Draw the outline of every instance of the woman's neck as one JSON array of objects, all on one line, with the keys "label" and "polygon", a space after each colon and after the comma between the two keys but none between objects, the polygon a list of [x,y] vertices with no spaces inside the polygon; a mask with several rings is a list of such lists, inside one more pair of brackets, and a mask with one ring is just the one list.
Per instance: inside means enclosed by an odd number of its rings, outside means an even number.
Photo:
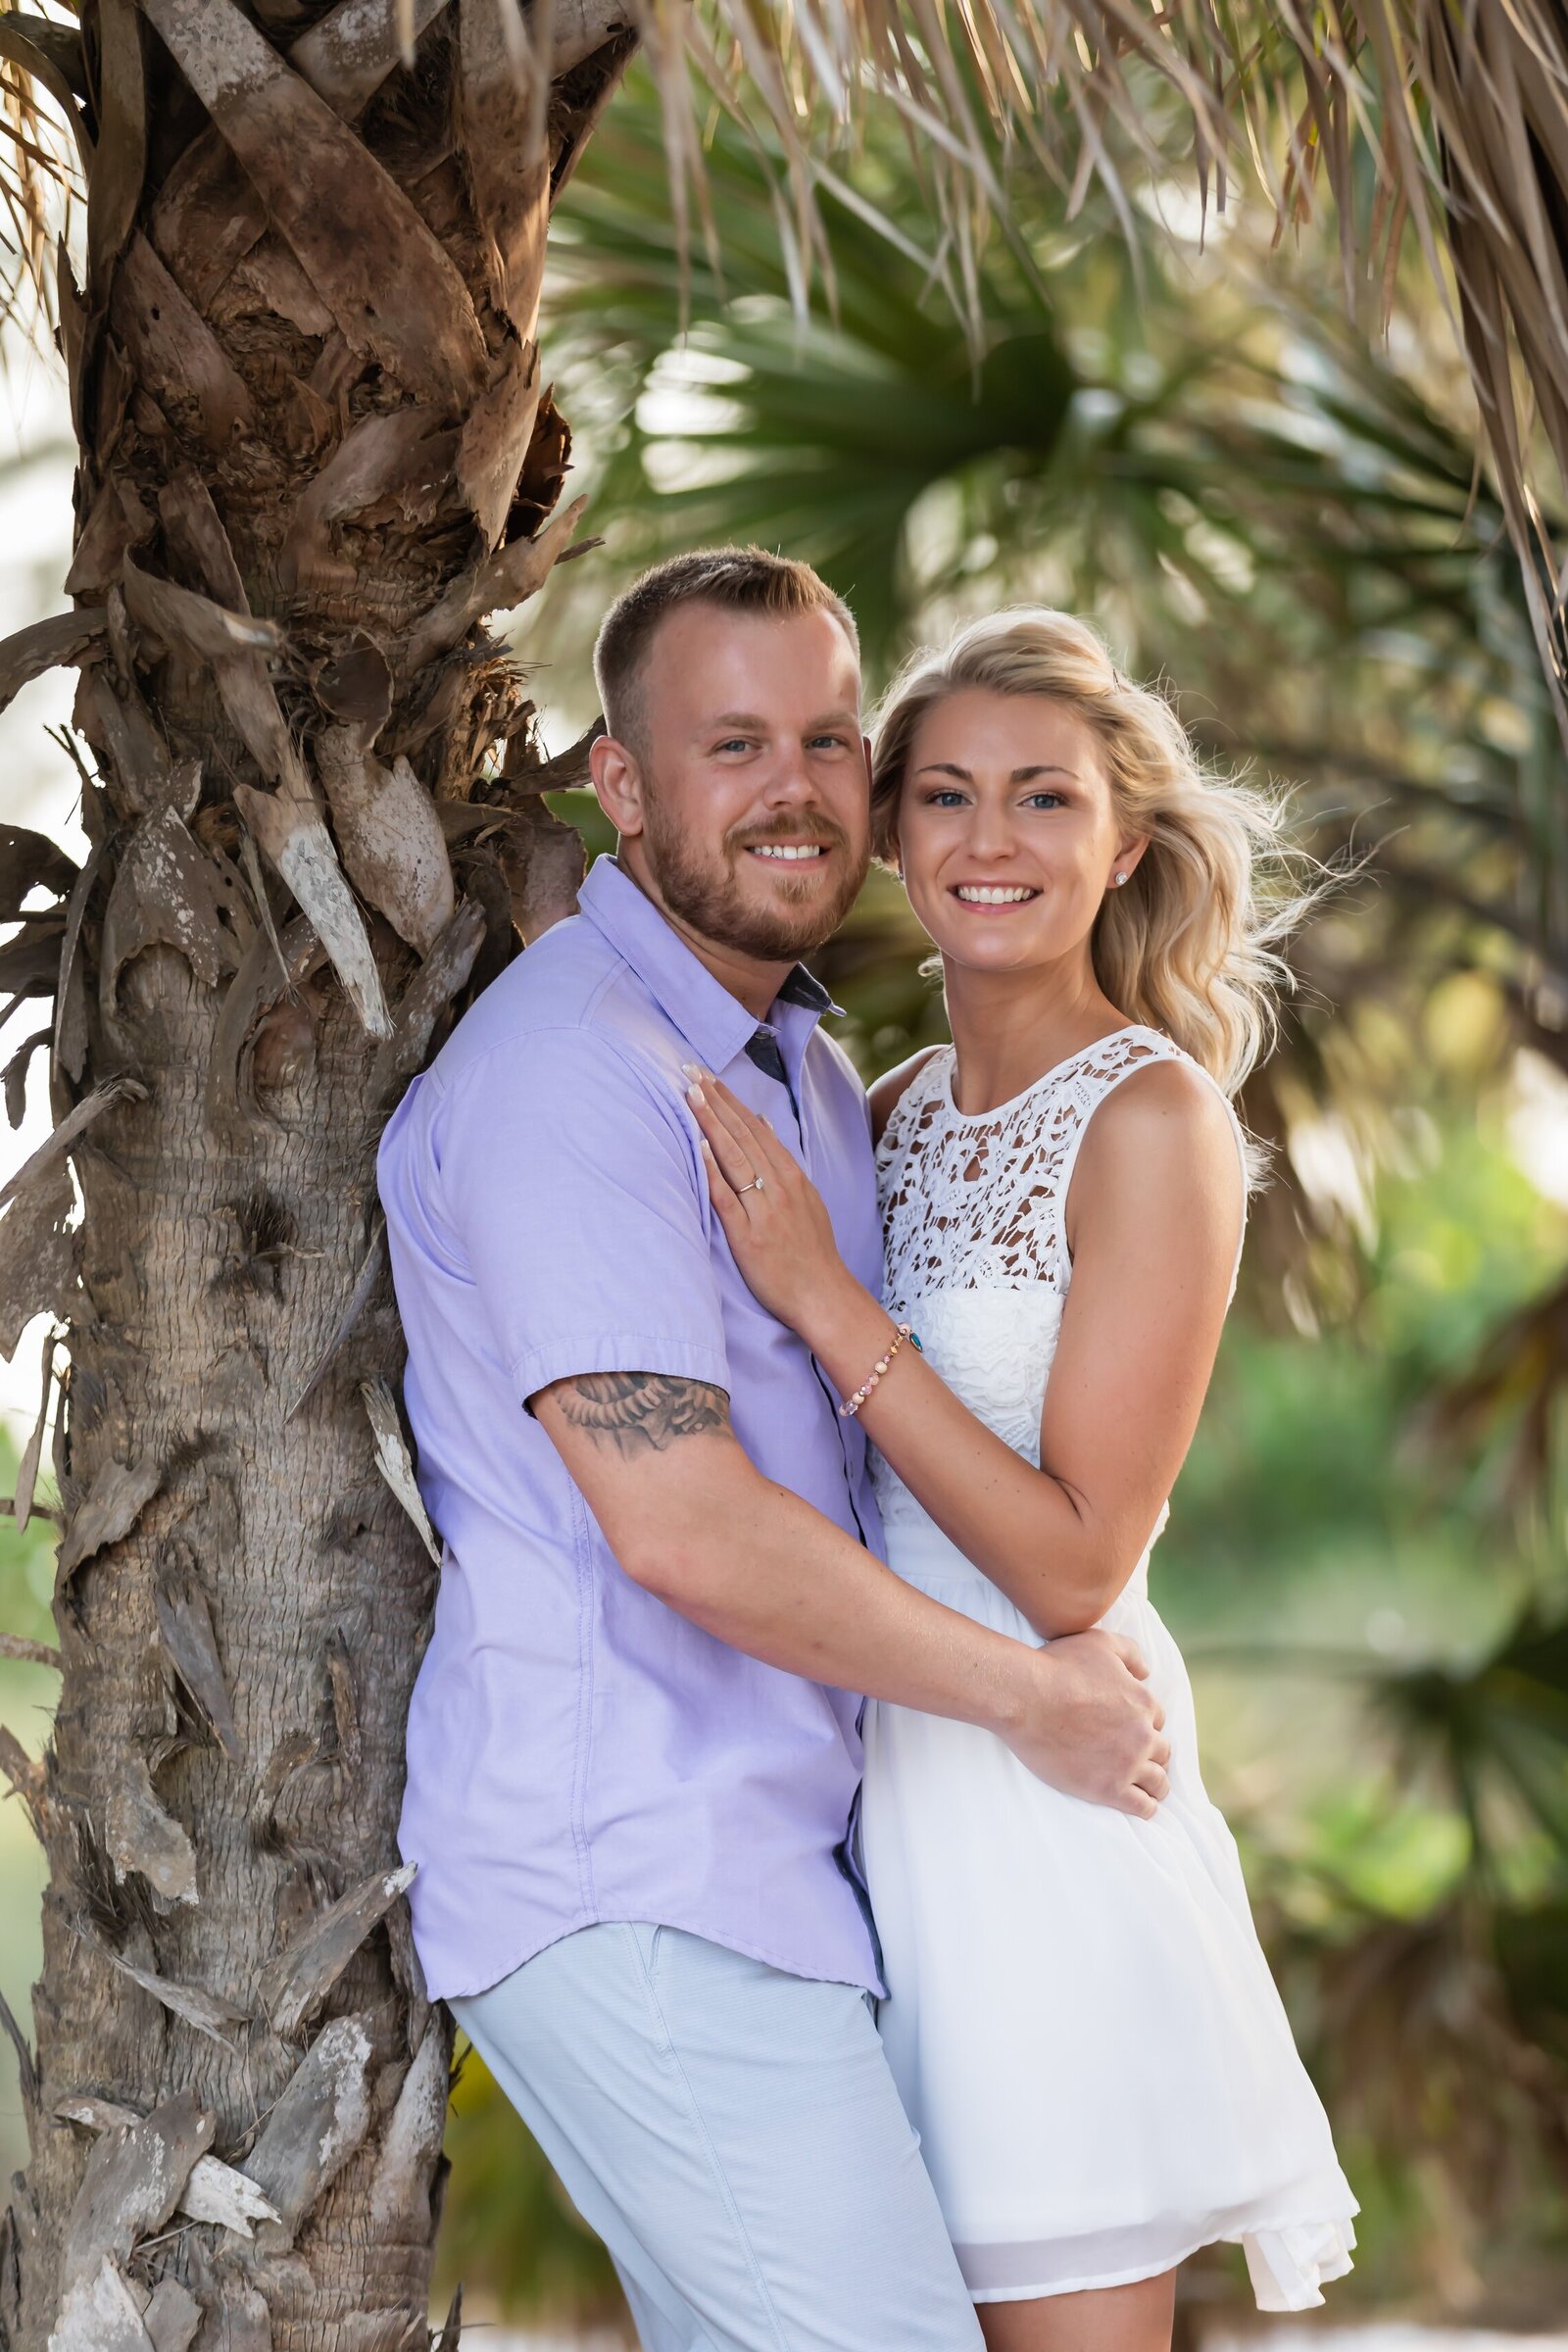
[{"label": "woman's neck", "polygon": [[943,962],[947,1008],[956,1052],[954,1101],[964,1115],[975,1116],[1013,1099],[1056,1065],[1124,1024],[1124,1017],[1100,989],[1088,964],[993,973]]}]

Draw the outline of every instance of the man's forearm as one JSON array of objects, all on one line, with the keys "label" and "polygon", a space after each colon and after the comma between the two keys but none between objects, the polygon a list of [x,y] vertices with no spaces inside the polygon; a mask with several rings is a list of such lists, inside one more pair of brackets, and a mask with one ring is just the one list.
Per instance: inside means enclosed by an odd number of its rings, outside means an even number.
[{"label": "man's forearm", "polygon": [[785,1487],[762,1477],[733,1436],[723,1390],[664,1374],[590,1374],[555,1384],[533,1400],[537,1416],[591,1507],[617,1561],[632,1579],[717,1639],[765,1662],[806,1678],[1010,1733],[1024,1710],[1039,1711],[1038,1656],[906,1586],[844,1531]]},{"label": "man's forearm", "polygon": [[927,1712],[977,1723],[1004,1735],[1015,1726],[1024,1700],[1023,1644],[991,1631],[907,1586],[865,1549],[792,1492],[762,1478],[742,1455],[734,1478],[735,1494],[712,1530],[697,1527],[667,1549],[651,1544],[633,1572],[667,1604],[730,1645],[791,1673]]},{"label": "man's forearm", "polygon": [[587,1374],[554,1383],[533,1399],[537,1416],[592,1509],[612,1551],[633,1580],[717,1639],[788,1673],[984,1727],[1003,1737],[1031,1771],[1070,1794],[1147,1817],[1165,1790],[1159,1711],[1139,1679],[1148,1671],[1132,1645],[1095,1632],[1040,1649],[990,1631],[909,1588],[797,1494],[761,1476],[733,1437],[725,1392],[711,1385],[658,1372]]},{"label": "man's forearm", "polygon": [[701,1535],[682,1546],[666,1577],[643,1575],[649,1588],[720,1641],[792,1673],[930,1713],[977,1724],[1003,1738],[1031,1772],[1070,1795],[1148,1819],[1165,1793],[1169,1742],[1161,1737],[1162,1714],[1142,1680],[1148,1670],[1133,1645],[1094,1631],[1038,1648],[997,1634],[910,1588],[794,1494],[760,1478],[742,1456],[745,1475],[725,1523],[745,1532],[740,1542],[715,1546]]}]

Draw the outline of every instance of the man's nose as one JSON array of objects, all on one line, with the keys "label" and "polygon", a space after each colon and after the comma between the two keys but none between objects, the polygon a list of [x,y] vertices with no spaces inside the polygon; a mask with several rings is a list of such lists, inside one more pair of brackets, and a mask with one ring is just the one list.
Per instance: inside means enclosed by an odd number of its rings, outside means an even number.
[{"label": "man's nose", "polygon": [[770,766],[763,790],[766,802],[772,806],[794,806],[814,801],[818,796],[804,750],[801,746],[781,747],[777,757]]}]

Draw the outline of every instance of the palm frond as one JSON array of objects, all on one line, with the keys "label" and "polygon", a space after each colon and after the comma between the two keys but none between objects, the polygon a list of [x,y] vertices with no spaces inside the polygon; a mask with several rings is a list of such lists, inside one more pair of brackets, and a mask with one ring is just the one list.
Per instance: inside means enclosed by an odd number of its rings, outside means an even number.
[{"label": "palm frond", "polygon": [[996,155],[1034,157],[1079,209],[1096,180],[1128,229],[1134,181],[1166,175],[1174,162],[1160,93],[1186,118],[1185,157],[1204,203],[1224,207],[1233,175],[1257,182],[1282,233],[1329,203],[1337,226],[1345,293],[1355,314],[1388,316],[1402,249],[1412,243],[1456,320],[1478,406],[1483,440],[1525,585],[1532,627],[1564,740],[1568,742],[1568,633],[1561,586],[1568,547],[1546,517],[1568,482],[1568,20],[1553,0],[1348,0],[1337,11],[1306,9],[1297,0],[1253,0],[1223,10],[1141,0],[970,0],[952,14],[932,0],[631,0],[662,93],[677,222],[703,162],[687,70],[691,64],[736,119],[760,113],[779,143],[775,212],[799,310],[810,275],[822,155],[852,141],[873,103],[896,111],[964,286],[964,320],[978,345],[984,312],[975,263],[988,214],[1006,218],[1011,178]]},{"label": "palm frond", "polygon": [[72,11],[60,7],[54,17],[5,7],[0,13],[0,322],[15,318],[52,329],[53,259],[57,238],[70,233],[74,204],[79,200],[92,142],[82,37]]},{"label": "palm frond", "polygon": [[1425,1419],[1433,1446],[1472,1449],[1499,1430],[1504,1433],[1506,1485],[1511,1495],[1521,1498],[1544,1486],[1553,1461],[1568,1385],[1568,1277],[1549,1283],[1489,1336],[1469,1363],[1433,1394]]},{"label": "palm frond", "polygon": [[[1298,0],[1242,0],[1226,10],[1137,0],[580,0],[600,38],[634,25],[656,76],[678,269],[688,270],[695,225],[714,258],[729,226],[712,204],[705,164],[713,108],[767,149],[767,209],[796,315],[806,316],[813,274],[832,271],[820,206],[874,113],[896,119],[973,348],[984,344],[983,260],[989,231],[1009,231],[1015,175],[1028,163],[1054,179],[1074,218],[1097,185],[1133,244],[1137,187],[1190,171],[1204,206],[1223,210],[1239,180],[1258,186],[1281,234],[1328,206],[1337,228],[1345,294],[1355,313],[1388,316],[1402,252],[1412,246],[1456,318],[1505,524],[1521,566],[1530,620],[1564,740],[1568,742],[1568,635],[1561,583],[1568,550],[1550,516],[1568,477],[1568,21],[1553,0],[1351,0],[1336,11],[1305,10]],[[55,16],[0,10],[0,97],[11,155],[0,188],[19,260],[39,260],[56,208],[62,119],[78,141],[90,138],[74,11],[51,0]],[[509,4],[519,68],[542,92],[553,20]],[[402,25],[408,57],[441,9],[386,0]]]},{"label": "palm frond", "polygon": [[1373,1694],[1376,1708],[1395,1735],[1402,1756],[1401,1786],[1407,1793],[1426,1777],[1465,1819],[1471,1833],[1471,1867],[1488,1881],[1495,1878],[1508,1848],[1533,1832],[1547,1838],[1559,1871],[1568,1867],[1568,1617],[1532,1600],[1484,1658],[1460,1665],[1431,1661],[1382,1676]]}]

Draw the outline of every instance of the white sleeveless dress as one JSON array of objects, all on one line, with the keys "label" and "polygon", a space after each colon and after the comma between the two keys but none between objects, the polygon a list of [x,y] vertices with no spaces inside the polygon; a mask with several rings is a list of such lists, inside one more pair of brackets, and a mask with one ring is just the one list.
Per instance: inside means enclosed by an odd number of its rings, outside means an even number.
[{"label": "white sleeveless dress", "polygon": [[[1136,1640],[1149,1663],[1171,1743],[1170,1795],[1149,1823],[1064,1795],[1036,1780],[1000,1740],[974,1727],[873,1701],[866,1708],[861,1845],[890,1994],[879,2010],[881,2034],[975,2300],[1024,2299],[1155,2277],[1213,2240],[1243,2242],[1258,2306],[1276,2312],[1321,2303],[1320,2284],[1349,2270],[1356,2207],[1254,1932],[1234,1839],[1200,1781],[1191,1687],[1180,1654],[1147,1595],[1148,1548],[1102,1625]],[[1042,1404],[1071,1274],[1062,1215],[1077,1149],[1096,1104],[1152,1058],[1188,1058],[1160,1032],[1131,1026],[1066,1061],[1010,1102],[972,1118],[953,1104],[951,1047],[917,1072],[893,1115],[877,1152],[891,1312],[915,1327],[929,1362],[966,1405],[1028,1461],[1038,1462]],[[941,1532],[883,1459],[872,1459],[892,1568],[906,1581],[989,1627],[1038,1644],[1028,1621]]]}]

